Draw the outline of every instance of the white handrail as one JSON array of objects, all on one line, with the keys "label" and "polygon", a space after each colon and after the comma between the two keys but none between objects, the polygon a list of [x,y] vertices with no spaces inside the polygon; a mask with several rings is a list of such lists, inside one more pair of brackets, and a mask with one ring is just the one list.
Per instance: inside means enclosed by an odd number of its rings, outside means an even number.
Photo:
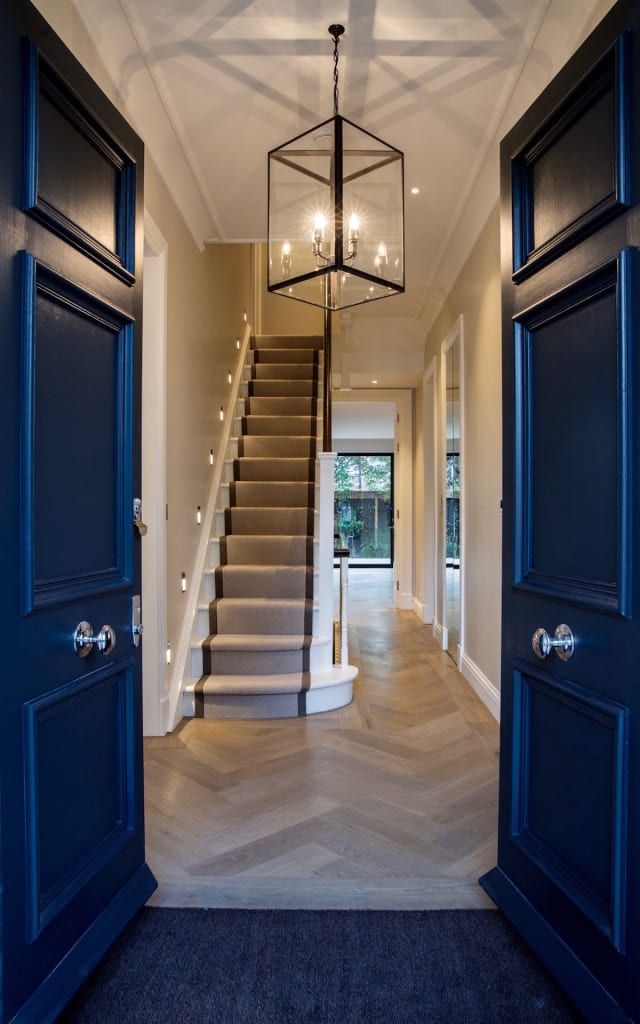
[{"label": "white handrail", "polygon": [[183,683],[190,651],[202,580],[211,541],[213,522],[217,506],[218,491],[223,480],[224,466],[236,414],[236,407],[244,377],[252,326],[247,323],[238,355],[233,383],[218,449],[209,496],[203,512],[202,531],[187,595],[187,601],[171,677],[168,722],[169,731],[174,730],[182,717],[181,702]]}]

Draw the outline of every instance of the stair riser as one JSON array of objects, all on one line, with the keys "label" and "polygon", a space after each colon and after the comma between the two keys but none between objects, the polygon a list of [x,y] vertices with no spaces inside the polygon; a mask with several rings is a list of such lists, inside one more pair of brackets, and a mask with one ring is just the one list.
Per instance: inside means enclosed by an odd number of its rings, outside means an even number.
[{"label": "stair riser", "polygon": [[317,398],[320,388],[316,381],[310,380],[255,380],[251,379],[247,388],[249,397],[305,397]]},{"label": "stair riser", "polygon": [[317,437],[303,437],[267,436],[254,435],[240,438],[238,442],[238,456],[276,458],[282,457],[315,458],[319,447]]},{"label": "stair riser", "polygon": [[316,464],[315,460],[307,459],[262,459],[240,458],[227,467],[230,473],[228,479],[234,479],[244,482],[277,481],[290,482],[315,481]]},{"label": "stair riser", "polygon": [[309,567],[279,567],[275,568],[261,567],[252,568],[227,566],[219,568],[215,575],[215,588],[217,597],[236,598],[272,598],[276,600],[301,600],[314,599],[314,571]]},{"label": "stair riser", "polygon": [[[318,574],[314,572],[312,590],[310,594],[304,588],[304,584],[296,582],[294,587],[293,582],[288,588],[282,587],[278,593],[275,587],[266,588],[259,592],[251,592],[253,588],[244,587],[245,593],[230,592],[230,588],[223,586],[223,594],[217,593],[217,583],[214,568],[204,574],[200,597],[200,603],[204,604],[222,596],[231,597],[244,597],[248,598],[259,597],[266,597],[278,600],[310,600],[317,601],[319,597]],[[205,624],[204,633],[208,632],[208,628]],[[198,629],[198,636],[202,631]]]},{"label": "stair riser", "polygon": [[276,536],[280,535],[307,536],[315,534],[315,515],[314,510],[306,508],[251,509],[247,508],[229,508],[217,511],[216,518],[221,527],[220,534],[249,535],[263,535]]},{"label": "stair riser", "polygon": [[315,416],[278,416],[250,415],[242,418],[242,431],[244,436],[260,436],[313,437],[317,436],[317,421]]},{"label": "stair riser", "polygon": [[203,660],[204,674],[247,675],[264,675],[297,673],[308,671],[310,662],[309,651],[257,652],[218,651],[209,653],[209,666],[207,666],[207,652],[203,652]]},{"label": "stair riser", "polygon": [[314,349],[318,351],[323,350],[324,342],[322,335],[314,336],[258,335],[251,338],[251,351],[257,349],[261,350],[270,349],[294,348],[295,349],[301,348]]},{"label": "stair riser", "polygon": [[314,364],[308,363],[256,363],[252,369],[252,378],[256,380],[315,380],[317,376],[317,368]]},{"label": "stair riser", "polygon": [[272,508],[277,507],[289,507],[294,508],[313,506],[315,497],[315,487],[314,483],[294,482],[239,482],[230,483],[230,507]]},{"label": "stair riser", "polygon": [[317,400],[312,397],[286,396],[279,397],[253,397],[245,399],[245,414],[250,415],[281,416],[315,416],[317,411]]},{"label": "stair riser", "polygon": [[295,363],[304,364],[317,365],[318,361],[318,355],[316,350],[303,348],[271,349],[261,349],[254,350],[254,364],[290,364]]},{"label": "stair riser", "polygon": [[300,602],[293,607],[279,607],[275,601],[245,608],[242,601],[239,606],[230,602],[223,598],[212,606],[210,613],[210,631],[219,634],[248,635],[260,634],[277,635],[289,635],[293,634],[310,635],[313,627],[312,617],[313,605]]},{"label": "stair riser", "polygon": [[318,541],[313,538],[309,540],[305,537],[250,537],[224,539],[212,537],[210,545],[209,567],[215,569],[221,562],[221,542],[226,551],[223,564],[236,565],[313,565],[316,560]]}]

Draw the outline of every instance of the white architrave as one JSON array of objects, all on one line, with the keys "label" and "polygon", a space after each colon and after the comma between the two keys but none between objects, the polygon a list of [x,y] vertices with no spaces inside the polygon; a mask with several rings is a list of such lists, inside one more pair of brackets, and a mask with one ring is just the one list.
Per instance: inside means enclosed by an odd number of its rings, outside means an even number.
[{"label": "white architrave", "polygon": [[449,350],[458,339],[460,346],[460,486],[461,490],[460,513],[460,638],[457,663],[458,670],[462,671],[465,649],[465,597],[466,525],[465,446],[465,361],[463,316],[460,314],[441,346],[440,361],[440,410],[439,465],[438,469],[440,521],[439,538],[439,559],[440,577],[438,606],[442,640],[442,648],[446,650],[448,646],[448,625],[446,619],[446,519],[444,512],[444,483],[446,460],[446,357]]},{"label": "white architrave", "polygon": [[167,278],[168,244],[146,209],[144,215],[145,246],[144,251],[142,395],[142,517],[148,527],[148,533],[142,540],[142,619],[144,627],[143,641],[143,729],[145,735],[165,735],[168,725],[169,681],[165,655],[167,632],[166,541],[166,372],[167,356]]}]

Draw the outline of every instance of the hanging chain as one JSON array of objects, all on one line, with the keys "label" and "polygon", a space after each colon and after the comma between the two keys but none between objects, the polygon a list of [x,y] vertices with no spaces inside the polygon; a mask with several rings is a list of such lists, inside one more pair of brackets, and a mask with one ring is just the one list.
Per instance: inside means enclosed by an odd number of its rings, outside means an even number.
[{"label": "hanging chain", "polygon": [[339,90],[339,72],[338,68],[339,54],[339,45],[340,37],[345,33],[344,25],[330,25],[328,30],[334,41],[334,51],[333,55],[334,61],[334,69],[333,73],[334,85],[334,116],[338,116]]},{"label": "hanging chain", "polygon": [[334,116],[338,116],[339,92],[339,72],[338,68],[339,54],[339,37],[337,34],[334,38],[334,70],[333,74],[334,84]]}]

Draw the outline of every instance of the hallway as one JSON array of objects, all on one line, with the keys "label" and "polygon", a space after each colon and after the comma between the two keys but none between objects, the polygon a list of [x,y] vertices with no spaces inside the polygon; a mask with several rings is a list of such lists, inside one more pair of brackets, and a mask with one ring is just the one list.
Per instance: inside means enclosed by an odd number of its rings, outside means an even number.
[{"label": "hallway", "polygon": [[352,706],[316,717],[254,722],[191,719],[169,737],[145,740],[147,856],[160,885],[151,905],[298,908],[465,908],[493,906],[475,881],[495,863],[498,725],[413,613],[394,610],[391,570],[354,570],[350,576],[350,661],[360,667]]}]

